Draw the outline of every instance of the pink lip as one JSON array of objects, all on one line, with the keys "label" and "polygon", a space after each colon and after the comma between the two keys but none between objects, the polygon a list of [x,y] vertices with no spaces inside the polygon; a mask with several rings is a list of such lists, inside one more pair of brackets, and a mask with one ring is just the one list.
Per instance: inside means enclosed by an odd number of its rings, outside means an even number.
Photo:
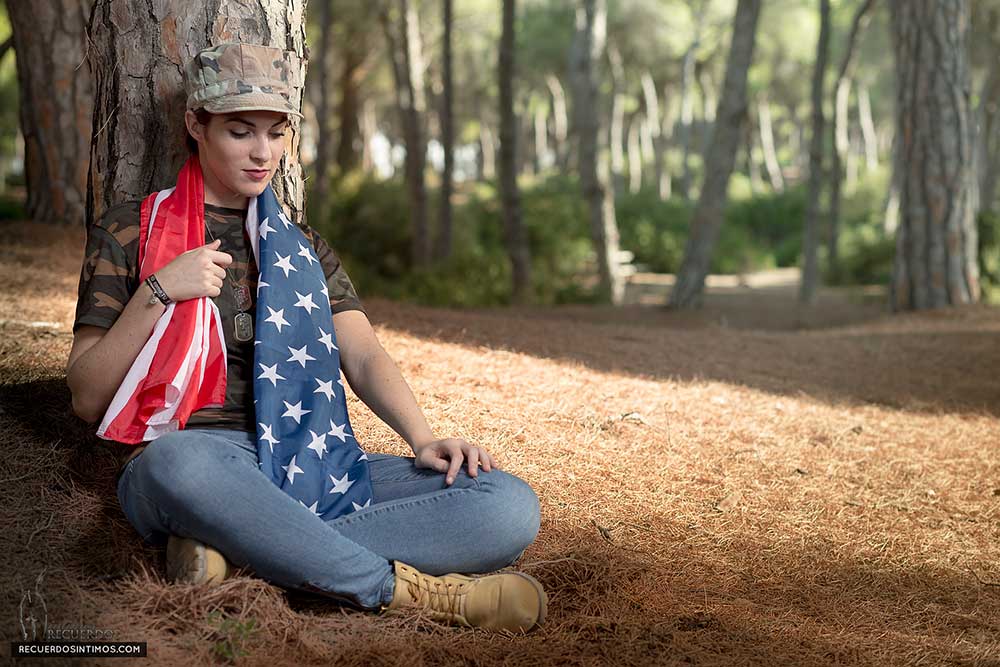
[{"label": "pink lip", "polygon": [[244,169],[243,172],[248,175],[251,179],[259,181],[264,179],[269,175],[269,170],[252,170]]}]

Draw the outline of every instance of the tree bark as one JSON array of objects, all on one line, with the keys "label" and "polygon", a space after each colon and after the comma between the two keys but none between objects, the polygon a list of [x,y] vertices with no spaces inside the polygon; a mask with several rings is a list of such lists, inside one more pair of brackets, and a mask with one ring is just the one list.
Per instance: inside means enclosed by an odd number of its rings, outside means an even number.
[{"label": "tree bark", "polygon": [[853,17],[843,57],[838,70],[835,87],[835,112],[831,129],[833,139],[832,146],[830,172],[830,195],[827,244],[828,261],[831,273],[835,276],[839,274],[839,241],[841,194],[841,187],[843,175],[842,159],[850,149],[848,126],[848,110],[853,58],[858,38],[870,19],[870,10],[875,0],[862,0]]},{"label": "tree bark", "polygon": [[534,111],[534,143],[536,167],[536,171],[540,173],[544,170],[552,166],[553,162],[550,149],[548,143],[548,127],[547,108],[539,104]]},{"label": "tree bark", "polygon": [[315,63],[313,68],[318,86],[318,95],[316,101],[316,126],[317,130],[316,153],[312,171],[314,180],[311,192],[314,203],[322,210],[326,208],[329,180],[329,166],[332,149],[331,109],[333,93],[331,83],[330,67],[333,54],[333,37],[334,23],[333,0],[319,0],[321,5],[320,20],[320,38],[319,51],[312,56]]},{"label": "tree bark", "polygon": [[[251,6],[238,0],[210,0],[196,3],[191,0],[109,0],[95,3],[90,23],[90,62],[95,75],[96,91],[87,204],[87,223],[92,224],[106,208],[122,201],[142,198],[152,191],[172,186],[188,153],[185,144],[186,130],[183,121],[185,102],[181,72],[184,64],[201,49],[222,42],[244,40],[295,52],[297,61],[292,63],[293,93],[290,101],[296,109],[302,106],[301,84],[305,73],[305,43],[304,0],[263,0]],[[291,119],[289,147],[271,184],[295,221],[301,220],[304,201],[303,181],[299,159],[299,119]]]},{"label": "tree bark", "polygon": [[803,241],[803,264],[799,295],[799,301],[804,304],[814,303],[817,288],[819,284],[818,243],[820,228],[822,186],[823,182],[825,117],[823,109],[827,63],[829,52],[830,27],[830,0],[820,0],[820,29],[812,81],[812,130],[810,150],[809,175]]},{"label": "tree bark", "polygon": [[431,240],[428,221],[426,186],[425,182],[426,144],[423,125],[426,108],[423,73],[424,69],[418,17],[414,5],[408,0],[398,0],[398,37],[392,26],[388,5],[383,5],[380,15],[393,67],[397,103],[400,113],[406,148],[404,171],[411,211],[412,230],[411,261],[414,268],[429,264],[431,257]]},{"label": "tree bark", "polygon": [[24,167],[28,193],[27,210],[30,218],[38,222],[80,224],[84,223],[88,164],[93,106],[93,78],[84,64],[87,57],[86,28],[90,11],[88,0],[52,0],[43,3],[7,2],[7,8],[12,28],[11,43],[16,54],[16,65],[19,84],[20,125],[24,143],[25,158]]},{"label": "tree bark", "polygon": [[714,247],[722,222],[728,186],[747,115],[747,72],[753,57],[756,32],[762,0],[739,0],[733,24],[733,32],[722,93],[716,115],[716,124],[706,156],[704,184],[692,218],[690,235],[686,245],[684,257],[670,300],[671,307],[692,307],[700,302]]},{"label": "tree bark", "polygon": [[755,196],[763,192],[765,188],[757,156],[755,137],[759,134],[755,130],[755,126],[751,117],[743,131],[745,149],[746,163],[746,171],[751,187],[751,192]]},{"label": "tree bark", "polygon": [[878,166],[878,147],[877,134],[872,113],[870,99],[867,87],[859,84],[858,89],[858,107],[859,119],[863,137],[867,172],[873,172]]},{"label": "tree bark", "polygon": [[366,73],[366,63],[368,56],[368,49],[363,31],[359,31],[348,42],[342,52],[343,62],[340,80],[341,97],[338,111],[340,135],[337,146],[336,161],[341,174],[356,169],[361,160],[361,154],[356,145],[360,135],[361,91],[361,84]]},{"label": "tree bark", "polygon": [[892,162],[892,168],[884,210],[885,210],[883,228],[886,236],[895,236],[899,224],[901,197],[901,183],[903,168],[901,162],[901,149],[895,136],[891,143],[890,153]]},{"label": "tree bark", "polygon": [[663,111],[660,126],[660,136],[659,147],[656,152],[655,164],[658,192],[661,200],[668,200],[672,195],[672,179],[670,171],[666,164],[667,152],[672,142],[675,117],[669,101],[669,93],[665,87],[664,94],[664,102],[662,106]]},{"label": "tree bark", "polygon": [[967,0],[893,0],[891,6],[893,45],[896,56],[897,92],[897,134],[901,155],[901,206],[891,293],[895,310],[934,308],[977,301],[980,293],[977,254],[975,159],[970,125],[969,80],[966,46],[969,23],[969,6]]},{"label": "tree bark", "polygon": [[785,186],[782,171],[777,156],[775,145],[773,126],[769,103],[766,96],[761,96],[758,102],[758,118],[761,144],[765,165],[772,188],[776,192],[782,192]]},{"label": "tree bark", "polygon": [[499,49],[498,75],[500,110],[500,183],[505,241],[512,265],[513,301],[520,304],[530,301],[531,283],[531,271],[530,254],[522,219],[520,197],[517,181],[517,119],[514,112],[515,36],[514,27],[516,12],[515,0],[502,0],[502,31]]},{"label": "tree bark", "polygon": [[662,121],[659,105],[659,100],[654,81],[649,71],[645,71],[641,78],[645,115],[646,134],[651,145],[651,154],[648,158],[654,163],[654,177],[657,190],[661,198],[665,198],[661,186],[664,168],[662,153],[665,149],[661,127]]},{"label": "tree bark", "polygon": [[627,136],[627,146],[629,181],[629,192],[633,194],[640,192],[642,181],[642,153],[640,143],[640,128],[641,122],[637,114],[634,114],[629,125],[629,130]]},{"label": "tree bark", "polygon": [[546,76],[546,84],[552,98],[553,134],[556,162],[564,172],[568,166],[568,119],[565,94],[564,90],[558,78],[551,74]]},{"label": "tree bark", "polygon": [[625,84],[624,68],[620,54],[614,45],[608,45],[607,52],[612,78],[612,108],[609,139],[611,177],[616,197],[623,189],[625,162],[625,144],[624,113],[625,97],[623,89]]},{"label": "tree bark", "polygon": [[442,72],[443,86],[440,115],[441,141],[444,154],[444,166],[442,174],[438,230],[435,246],[435,258],[441,261],[450,257],[452,250],[452,197],[454,181],[453,173],[454,169],[453,78],[452,45],[452,0],[442,0],[443,42]]},{"label": "tree bark", "polygon": [[624,293],[624,277],[619,265],[619,233],[615,217],[613,195],[608,183],[606,163],[598,166],[598,150],[599,122],[597,113],[598,105],[598,85],[593,66],[603,51],[606,20],[606,8],[604,0],[581,0],[576,11],[576,31],[570,57],[570,70],[574,84],[574,107],[575,130],[579,140],[579,164],[581,187],[588,206],[592,239],[598,264],[600,297],[614,304],[621,303]]},{"label": "tree bark", "polygon": [[684,55],[681,68],[680,101],[680,127],[681,133],[680,140],[682,156],[681,160],[682,168],[681,178],[678,184],[679,194],[685,199],[690,199],[691,177],[690,154],[693,129],[693,98],[692,93],[695,75],[695,64],[696,52],[700,45],[701,34],[708,4],[707,0],[700,0],[697,9],[693,10],[695,27],[692,41]]},{"label": "tree bark", "polygon": [[697,83],[702,103],[701,138],[699,153],[704,154],[711,139],[711,135],[714,128],[716,110],[718,103],[716,91],[712,79],[710,69],[707,62],[695,62],[695,79]]},{"label": "tree bark", "polygon": [[481,118],[479,125],[479,160],[478,164],[479,170],[478,179],[480,181],[493,179],[496,175],[496,168],[495,164],[496,154],[496,147],[493,133],[487,122]]},{"label": "tree bark", "polygon": [[[987,64],[987,75],[982,88],[979,105],[976,114],[978,122],[978,138],[975,143],[978,148],[977,163],[979,198],[977,210],[991,210],[995,200],[998,175],[1000,171],[1000,69],[992,57]],[[991,50],[994,54],[1000,46],[1000,39],[996,36],[1000,25],[1000,12],[993,8],[988,15],[988,33],[991,37],[990,42]]]}]

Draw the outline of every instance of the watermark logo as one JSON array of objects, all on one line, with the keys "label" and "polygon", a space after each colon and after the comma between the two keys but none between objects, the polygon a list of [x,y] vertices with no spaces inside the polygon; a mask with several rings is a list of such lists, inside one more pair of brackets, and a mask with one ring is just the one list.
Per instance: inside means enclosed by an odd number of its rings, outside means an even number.
[{"label": "watermark logo", "polygon": [[22,636],[25,641],[43,641],[47,638],[48,626],[47,609],[44,598],[41,593],[41,586],[44,574],[44,570],[36,578],[34,590],[22,590],[22,596],[19,608],[19,617]]}]

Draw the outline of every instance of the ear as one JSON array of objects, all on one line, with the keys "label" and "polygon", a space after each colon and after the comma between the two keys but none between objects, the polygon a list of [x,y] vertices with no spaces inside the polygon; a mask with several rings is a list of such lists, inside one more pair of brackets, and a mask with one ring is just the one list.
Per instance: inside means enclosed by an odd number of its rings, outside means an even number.
[{"label": "ear", "polygon": [[205,132],[206,128],[204,125],[200,124],[193,110],[188,109],[185,113],[185,123],[188,133],[197,141],[202,143],[205,139]]}]

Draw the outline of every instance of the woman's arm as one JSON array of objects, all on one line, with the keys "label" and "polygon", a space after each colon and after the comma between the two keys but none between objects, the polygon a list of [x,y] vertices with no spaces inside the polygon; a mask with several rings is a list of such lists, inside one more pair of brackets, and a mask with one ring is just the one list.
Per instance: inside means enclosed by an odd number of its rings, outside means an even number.
[{"label": "woman's arm", "polygon": [[67,366],[67,382],[72,394],[72,405],[75,413],[90,424],[100,420],[125,376],[147,340],[157,320],[166,308],[158,301],[154,304],[148,303],[152,292],[144,282],[130,299],[121,314],[109,330],[91,325],[81,325],[76,331]]},{"label": "woman's arm", "polygon": [[[130,297],[125,307],[109,329],[88,325],[78,326],[67,364],[67,383],[71,391],[74,413],[91,424],[101,419],[131,366],[147,341],[158,319],[166,308],[160,301],[149,303],[153,291],[143,282]],[[220,292],[226,267],[233,261],[231,255],[217,251],[220,242],[217,240],[181,254],[156,273],[162,288],[175,302],[203,296],[216,297]]]},{"label": "woman's arm", "polygon": [[365,314],[357,310],[349,310],[334,314],[333,318],[342,367],[345,375],[355,393],[373,412],[403,438],[416,453],[421,446],[436,439],[413,395],[395,363],[380,344]]},{"label": "woman's arm", "polygon": [[380,344],[365,314],[355,309],[333,314],[334,323],[343,371],[356,395],[381,419],[405,440],[413,450],[419,467],[429,467],[447,474],[447,483],[451,484],[464,459],[468,459],[469,475],[475,477],[480,463],[487,472],[496,464],[492,456],[482,447],[474,446],[459,438],[437,439],[395,363]]}]

